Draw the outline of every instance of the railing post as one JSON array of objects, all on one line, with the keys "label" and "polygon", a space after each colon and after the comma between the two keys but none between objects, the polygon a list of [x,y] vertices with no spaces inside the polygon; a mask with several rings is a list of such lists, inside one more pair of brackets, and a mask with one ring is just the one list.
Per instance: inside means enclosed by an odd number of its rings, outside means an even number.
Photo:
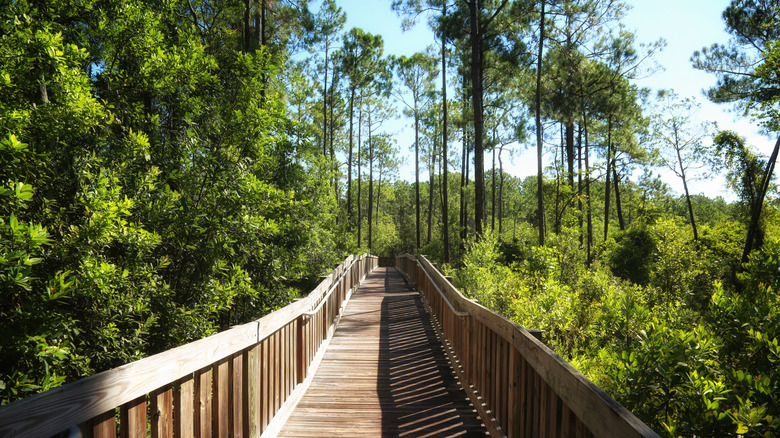
[{"label": "railing post", "polygon": [[297,376],[296,383],[299,384],[303,382],[305,378],[306,369],[305,368],[305,357],[306,355],[304,345],[304,332],[305,334],[304,323],[305,317],[301,315],[297,318],[296,325],[297,332],[296,347],[296,370]]}]

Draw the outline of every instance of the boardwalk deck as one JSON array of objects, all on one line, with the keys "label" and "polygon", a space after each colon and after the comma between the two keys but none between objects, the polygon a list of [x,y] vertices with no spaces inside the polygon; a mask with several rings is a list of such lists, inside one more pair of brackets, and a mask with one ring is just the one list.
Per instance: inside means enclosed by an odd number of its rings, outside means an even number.
[{"label": "boardwalk deck", "polygon": [[351,299],[311,385],[278,436],[292,437],[359,436],[367,437],[424,436],[486,436],[487,432],[454,375],[417,292],[411,291],[395,268],[378,268]]}]

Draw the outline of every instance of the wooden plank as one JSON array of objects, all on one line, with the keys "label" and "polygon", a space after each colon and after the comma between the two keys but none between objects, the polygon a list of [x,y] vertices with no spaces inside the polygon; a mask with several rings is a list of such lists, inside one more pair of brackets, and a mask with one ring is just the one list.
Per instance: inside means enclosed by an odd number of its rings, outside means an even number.
[{"label": "wooden plank", "polygon": [[[287,421],[290,415],[313,380],[313,376],[310,375],[305,378],[301,384],[296,386],[288,395],[281,407],[265,430],[264,435],[269,437],[276,436]],[[312,369],[310,374],[316,372],[318,368],[327,347],[330,343],[333,332],[331,331],[322,346],[312,358],[310,365],[306,365]],[[292,334],[290,340],[287,345],[288,350],[295,353],[295,348],[294,342],[296,338],[295,332],[299,326],[294,323],[289,325],[288,332]],[[320,423],[306,430],[310,435],[313,431],[318,434],[322,434]],[[339,397],[330,396],[329,399],[338,399]],[[350,290],[349,297],[352,295]]]},{"label": "wooden plank", "polygon": [[294,348],[293,352],[294,358],[294,384],[297,385],[302,383],[305,378],[303,371],[303,341],[302,318],[298,318],[294,323]]},{"label": "wooden plank", "polygon": [[287,351],[286,347],[287,343],[287,326],[280,328],[279,339],[279,350],[280,354],[279,367],[279,406],[280,408],[286,398],[287,392]]},{"label": "wooden plank", "polygon": [[266,425],[269,423],[271,417],[270,410],[271,409],[269,385],[270,380],[270,369],[269,365],[270,355],[270,338],[267,338],[262,341],[261,370],[260,400],[262,405],[261,414],[261,431],[265,430]]},{"label": "wooden plank", "polygon": [[257,339],[257,322],[252,322],[186,345],[71,383],[3,407],[0,411],[0,436],[18,436],[22,431],[33,436],[51,436],[74,424],[78,424],[162,387],[255,343]]},{"label": "wooden plank", "polygon": [[571,416],[571,411],[565,406],[563,406],[561,414],[560,433],[560,437],[568,437],[573,436],[574,432],[571,427],[572,423],[573,416]]},{"label": "wooden plank", "polygon": [[511,349],[508,352],[508,377],[507,400],[507,413],[506,432],[508,437],[515,438],[519,436],[518,423],[518,418],[520,414],[518,408],[518,382],[519,374],[518,353]]},{"label": "wooden plank", "polygon": [[554,401],[554,422],[553,420],[554,433],[555,437],[560,436],[560,432],[562,425],[563,417],[562,419],[564,405],[561,398],[557,396],[551,387],[550,391]]},{"label": "wooden plank", "polygon": [[283,397],[282,400],[285,401],[292,388],[291,381],[292,383],[292,376],[291,367],[294,363],[290,353],[291,351],[290,346],[292,338],[292,326],[289,324],[284,327],[284,340],[283,344],[284,352],[283,357],[284,379]]},{"label": "wooden plank", "polygon": [[459,383],[450,367],[444,348],[437,340],[436,332],[427,317],[420,319],[420,296],[407,289],[398,273],[387,273],[389,288],[384,288],[386,270],[380,269],[367,277],[367,283],[353,294],[342,314],[341,320],[308,389],[278,436],[410,436],[486,435],[486,431],[464,394],[457,389]]},{"label": "wooden plank", "polygon": [[210,438],[212,435],[212,369],[210,367],[205,369],[201,370],[196,373],[194,382],[195,384],[195,396],[197,401],[195,419],[195,431],[200,438]]},{"label": "wooden plank", "polygon": [[289,337],[289,325],[282,328],[281,345],[282,352],[281,359],[281,368],[282,372],[280,398],[282,405],[289,394],[289,365],[292,363],[289,359],[288,345]]},{"label": "wooden plank", "polygon": [[212,412],[212,426],[213,434],[219,438],[229,438],[232,434],[230,417],[231,413],[230,403],[231,401],[230,392],[231,386],[230,377],[231,373],[230,368],[231,360],[227,359],[219,362],[213,367],[214,375],[212,382],[213,386],[212,393],[212,401],[213,405]]},{"label": "wooden plank", "polygon": [[489,380],[489,376],[487,371],[489,367],[490,354],[489,349],[489,334],[488,327],[481,323],[480,328],[480,340],[479,340],[481,352],[480,356],[482,360],[481,360],[479,368],[477,371],[480,377],[479,384],[477,389],[482,396],[486,404],[488,404],[488,409],[490,409],[488,397],[488,392],[486,390]]},{"label": "wooden plank", "polygon": [[249,436],[248,417],[248,381],[247,374],[249,350],[242,353],[234,355],[231,366],[231,381],[232,385],[231,396],[231,426],[234,436]]},{"label": "wooden plank", "polygon": [[577,419],[576,422],[575,438],[586,438],[588,434],[584,423],[579,419]]},{"label": "wooden plank", "polygon": [[507,383],[507,373],[509,367],[506,356],[506,343],[501,339],[497,338],[498,346],[496,373],[496,404],[496,417],[501,425],[506,429],[508,425],[507,420],[507,409],[508,399],[507,397],[510,389]]},{"label": "wooden plank", "polygon": [[303,318],[298,318],[295,322],[295,376],[296,374],[295,383],[298,384],[302,383],[304,378],[304,358],[303,353],[304,349],[303,322]]},{"label": "wooden plank", "polygon": [[173,438],[173,390],[169,387],[164,387],[154,392],[151,396],[151,434],[152,438]]},{"label": "wooden plank", "polygon": [[116,413],[113,409],[92,419],[92,438],[116,438],[117,434],[116,427]]},{"label": "wooden plank", "polygon": [[147,409],[146,396],[143,396],[125,404],[120,408],[121,422],[121,434],[122,438],[147,438],[147,424],[146,417]]},{"label": "wooden plank", "polygon": [[279,335],[278,331],[270,336],[271,343],[270,346],[270,360],[269,364],[270,368],[269,377],[269,402],[271,409],[269,419],[275,415],[278,409],[279,403],[279,365],[280,361],[279,354]]},{"label": "wooden plank", "polygon": [[427,268],[430,274],[447,294],[451,301],[513,345],[516,350],[522,352],[525,359],[555,391],[578,418],[582,419],[586,426],[596,436],[651,437],[659,437],[656,433],[584,376],[527,331],[516,324],[461,295],[448,280],[441,275],[424,256],[419,256],[420,263]]},{"label": "wooden plank", "polygon": [[549,426],[550,423],[549,418],[549,414],[550,410],[549,405],[550,402],[548,397],[549,393],[545,384],[541,380],[537,373],[536,380],[539,390],[537,393],[539,397],[539,406],[538,413],[539,411],[538,421],[540,433],[539,434],[540,438],[546,438],[551,437]]},{"label": "wooden plank", "polygon": [[195,384],[192,374],[179,380],[178,387],[174,392],[174,435],[178,437],[189,437],[194,436],[195,428],[194,388]]},{"label": "wooden plank", "polygon": [[[38,436],[50,436],[58,433],[74,424],[83,423],[116,407],[141,397],[211,365],[253,345],[269,334],[288,324],[303,312],[313,308],[312,303],[322,298],[335,275],[331,274],[305,299],[299,300],[254,322],[242,325],[195,342],[65,385],[35,396],[24,399],[0,408],[0,436],[16,436],[22,433]],[[348,257],[335,271],[341,272],[357,258]],[[368,256],[360,256],[359,260],[369,260]]]},{"label": "wooden plank", "polygon": [[261,432],[262,404],[260,392],[261,372],[261,344],[258,344],[250,349],[248,356],[248,395],[249,417],[248,421],[249,429],[249,437],[254,438],[259,438]]},{"label": "wooden plank", "polygon": [[500,412],[501,408],[500,403],[500,372],[499,368],[500,356],[500,344],[498,341],[498,336],[494,333],[490,332],[491,345],[490,372],[490,378],[489,385],[491,392],[491,410],[497,421],[500,416]]},{"label": "wooden plank", "polygon": [[289,345],[290,357],[290,392],[294,391],[299,382],[298,369],[298,337],[299,339],[298,332],[299,327],[298,325],[298,321],[293,321],[290,326],[290,341]]}]

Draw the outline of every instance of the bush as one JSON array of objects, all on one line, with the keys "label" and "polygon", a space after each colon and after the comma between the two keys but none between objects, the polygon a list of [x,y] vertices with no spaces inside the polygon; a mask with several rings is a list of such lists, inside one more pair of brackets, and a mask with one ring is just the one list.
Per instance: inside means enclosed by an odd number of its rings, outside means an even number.
[{"label": "bush", "polygon": [[654,263],[657,256],[657,238],[651,229],[645,226],[639,226],[630,228],[615,235],[614,239],[615,243],[611,248],[608,255],[609,266],[613,274],[619,277],[643,286],[649,284]]},{"label": "bush", "polygon": [[463,267],[455,272],[454,278],[455,284],[468,298],[476,299],[482,305],[499,313],[506,314],[513,295],[517,293],[517,274],[506,266],[498,263],[500,255],[496,238],[492,233],[486,233],[483,238],[470,242],[463,260]]}]

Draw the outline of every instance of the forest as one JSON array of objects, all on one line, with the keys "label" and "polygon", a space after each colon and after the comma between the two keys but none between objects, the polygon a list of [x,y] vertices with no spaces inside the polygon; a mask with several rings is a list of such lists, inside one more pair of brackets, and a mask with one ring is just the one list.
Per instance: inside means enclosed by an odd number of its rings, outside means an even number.
[{"label": "forest", "polygon": [[[769,157],[761,155],[744,135],[698,119],[698,103],[671,90],[653,91],[636,86],[635,78],[652,72],[652,60],[664,42],[641,43],[621,21],[630,6],[618,0],[388,0],[405,27],[428,26],[434,36],[427,50],[409,55],[386,55],[382,36],[346,26],[346,14],[336,0],[16,0],[0,4],[0,341],[0,406],[258,318],[306,293],[347,254],[426,254],[441,266],[465,294],[524,327],[543,330],[546,343],[655,430],[669,436],[777,436],[780,432],[780,229],[778,187],[773,181],[780,139]],[[778,0],[732,0],[721,16],[732,40],[691,53],[692,66],[718,79],[705,96],[714,102],[731,104],[772,137],[780,130],[780,4]],[[691,180],[723,177],[733,198],[711,198],[688,190]],[[512,175],[503,168],[520,147],[536,151],[536,174]],[[399,119],[413,131],[411,142],[388,127]],[[685,190],[677,194],[665,178],[678,178]],[[399,178],[404,166],[413,167],[413,180]]]}]

